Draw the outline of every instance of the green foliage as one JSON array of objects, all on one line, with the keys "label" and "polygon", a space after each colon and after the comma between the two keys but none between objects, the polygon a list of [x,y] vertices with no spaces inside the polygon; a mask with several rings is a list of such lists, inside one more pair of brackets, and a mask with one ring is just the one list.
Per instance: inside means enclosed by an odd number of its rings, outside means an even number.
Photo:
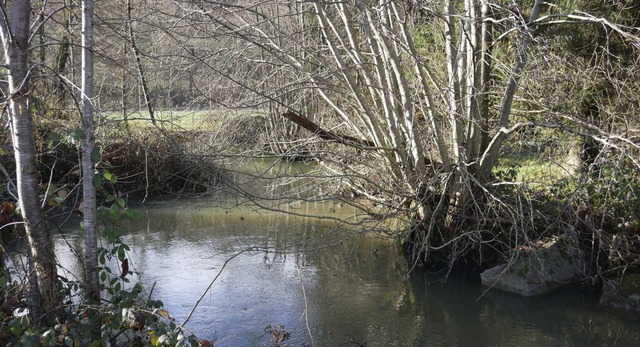
[{"label": "green foliage", "polygon": [[83,139],[85,135],[82,129],[78,128],[75,128],[77,129],[72,130],[67,137],[67,141],[68,141],[72,144],[76,144]]},{"label": "green foliage", "polygon": [[633,164],[628,159],[613,159],[597,166],[584,168],[584,173],[577,192],[576,201],[580,207],[600,216],[617,232],[622,233],[634,231],[633,226],[639,222],[640,216],[640,176]]},{"label": "green foliage", "polygon": [[[560,24],[543,28],[544,35],[564,37],[565,47],[572,52],[590,59],[593,52],[604,49],[611,53],[611,57],[629,59],[634,53],[632,46],[627,44],[624,38],[599,23],[593,23],[585,25],[567,24]],[[613,23],[630,27],[637,27],[640,22],[640,1],[635,0],[617,1],[591,0],[565,0],[554,4],[548,8],[549,14],[562,14],[577,11],[590,14],[598,18],[603,18]]]}]

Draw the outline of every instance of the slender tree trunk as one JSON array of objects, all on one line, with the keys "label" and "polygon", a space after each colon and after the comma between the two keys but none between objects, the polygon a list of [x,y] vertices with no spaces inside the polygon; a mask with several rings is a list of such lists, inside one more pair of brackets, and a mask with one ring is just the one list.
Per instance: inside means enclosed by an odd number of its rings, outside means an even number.
[{"label": "slender tree trunk", "polygon": [[[65,30],[63,35],[61,41],[56,59],[55,70],[57,74],[62,75],[65,73],[68,61],[69,61],[71,52],[70,31],[70,18],[71,14],[69,9],[65,8],[63,11],[63,23]],[[59,78],[56,83],[56,91],[58,95],[60,101],[64,101],[64,95],[65,83],[63,79]]]},{"label": "slender tree trunk", "polygon": [[[31,290],[31,312],[37,325],[43,317],[52,322],[54,312],[60,303],[60,292],[58,284],[54,248],[46,219],[41,209],[38,188],[40,180],[36,164],[36,152],[33,121],[29,106],[30,80],[29,57],[29,33],[31,4],[29,0],[13,1],[10,12],[2,8],[0,12],[0,29],[8,72],[9,98],[9,115],[11,122],[12,143],[16,162],[18,199],[29,244],[30,255],[37,280],[37,290]],[[9,18],[4,17],[8,14]]]},{"label": "slender tree trunk", "polygon": [[82,5],[82,104],[82,127],[84,134],[82,153],[83,193],[84,210],[83,210],[85,234],[85,272],[87,284],[87,291],[86,295],[88,300],[95,303],[99,302],[100,295],[98,272],[97,236],[96,213],[96,197],[94,183],[95,168],[94,161],[95,144],[93,122],[93,64],[93,0],[83,0]]},{"label": "slender tree trunk", "polygon": [[38,6],[40,10],[38,14],[38,30],[39,48],[38,52],[40,64],[45,65],[46,63],[46,56],[45,33],[45,28],[44,23],[45,21],[44,4],[42,0],[38,0]]},{"label": "slender tree trunk", "polygon": [[516,62],[503,95],[498,126],[500,127],[499,131],[495,134],[492,140],[488,145],[480,161],[480,168],[482,177],[489,177],[492,169],[495,165],[506,132],[505,131],[509,124],[511,110],[513,99],[518,88],[520,79],[526,63],[529,52],[529,46],[533,40],[533,36],[537,21],[540,14],[542,4],[542,0],[535,0],[523,40],[516,57]]},{"label": "slender tree trunk", "polygon": [[444,10],[445,16],[445,47],[448,81],[447,95],[449,119],[451,130],[451,140],[450,140],[452,155],[452,161],[456,163],[460,160],[459,145],[462,134],[460,129],[459,116],[459,109],[458,104],[460,99],[459,90],[459,80],[457,63],[459,59],[459,52],[457,51],[455,42],[456,36],[456,28],[455,23],[457,20],[455,16],[455,7],[452,0],[445,0]]},{"label": "slender tree trunk", "polygon": [[481,16],[482,20],[481,29],[481,49],[479,62],[480,64],[480,91],[478,95],[480,132],[478,135],[479,141],[479,146],[477,151],[473,157],[478,157],[487,147],[489,140],[488,132],[489,128],[490,112],[489,107],[490,105],[489,90],[491,78],[492,56],[492,42],[493,38],[491,32],[491,24],[489,20],[490,8],[487,0],[481,0]]},{"label": "slender tree trunk", "polygon": [[145,76],[140,57],[141,55],[136,44],[135,37],[133,29],[133,23],[131,14],[132,8],[131,1],[129,0],[127,2],[127,15],[128,31],[131,47],[134,54],[135,61],[139,76],[145,102],[149,115],[154,126],[156,123],[154,111],[153,104],[151,100]]}]

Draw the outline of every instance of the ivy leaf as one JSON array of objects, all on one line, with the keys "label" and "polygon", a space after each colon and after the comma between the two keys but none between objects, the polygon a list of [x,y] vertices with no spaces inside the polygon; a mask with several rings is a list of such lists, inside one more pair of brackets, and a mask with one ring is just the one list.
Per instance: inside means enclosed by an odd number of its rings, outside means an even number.
[{"label": "ivy leaf", "polygon": [[81,129],[77,128],[78,129],[74,129],[68,136],[69,142],[73,144],[74,144],[78,141],[84,138],[84,133]]},{"label": "ivy leaf", "polygon": [[107,241],[108,242],[113,242],[116,238],[115,232],[114,229],[110,228],[105,228],[103,231],[103,235]]},{"label": "ivy leaf", "polygon": [[118,252],[118,259],[122,262],[124,262],[125,258],[125,248],[121,246],[118,249],[117,254]]},{"label": "ivy leaf", "polygon": [[121,234],[118,229],[114,228],[105,228],[102,232],[103,237],[108,241],[106,242],[115,242],[121,235]]},{"label": "ivy leaf", "polygon": [[115,183],[117,179],[117,176],[111,172],[105,171],[103,174],[104,177],[108,182]]},{"label": "ivy leaf", "polygon": [[61,135],[58,133],[54,131],[53,131],[49,133],[47,137],[47,141],[48,147],[52,147],[55,144],[59,143],[62,139]]},{"label": "ivy leaf", "polygon": [[99,161],[101,157],[100,153],[100,149],[98,147],[94,147],[91,153],[91,159],[93,163],[97,163]]},{"label": "ivy leaf", "polygon": [[98,188],[102,187],[103,183],[103,181],[100,175],[95,175],[93,179],[93,183],[96,188]]}]

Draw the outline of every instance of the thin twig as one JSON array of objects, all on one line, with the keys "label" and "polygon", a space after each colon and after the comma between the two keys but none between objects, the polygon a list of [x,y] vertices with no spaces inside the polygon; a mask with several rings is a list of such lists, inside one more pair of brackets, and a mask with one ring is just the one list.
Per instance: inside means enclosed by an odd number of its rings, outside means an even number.
[{"label": "thin twig", "polygon": [[231,260],[240,255],[248,251],[256,250],[256,247],[250,247],[240,251],[232,256],[226,260],[221,268],[216,275],[212,280],[196,302],[187,316],[181,326],[185,326],[206,294],[219,277],[224,269]]},{"label": "thin twig", "polygon": [[[304,307],[303,314],[305,321],[306,328],[309,335],[311,347],[314,347],[314,342],[308,319],[308,304],[304,284],[302,281],[300,282],[301,286],[303,295],[304,303]],[[299,268],[297,266],[296,269],[302,280],[302,278],[301,273]]]},{"label": "thin twig", "polygon": [[145,154],[145,194],[143,199],[142,202],[144,204],[148,196],[149,186],[148,164],[148,148],[145,148],[144,152]]},{"label": "thin twig", "polygon": [[154,291],[155,287],[157,283],[157,281],[154,281],[154,282],[152,286],[147,299],[147,304],[146,302],[147,308],[150,300],[151,302],[152,295]]}]

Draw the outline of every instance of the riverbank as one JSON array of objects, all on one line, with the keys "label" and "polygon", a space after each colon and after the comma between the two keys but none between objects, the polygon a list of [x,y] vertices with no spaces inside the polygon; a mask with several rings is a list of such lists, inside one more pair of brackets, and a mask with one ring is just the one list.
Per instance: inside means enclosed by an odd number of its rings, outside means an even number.
[{"label": "riverbank", "polygon": [[[400,241],[415,241],[419,249],[426,245],[420,240],[411,240],[416,214],[421,208],[414,198],[383,179],[383,169],[368,156],[336,148],[337,144],[311,138],[305,133],[287,128],[266,130],[277,116],[254,111],[231,114],[199,111],[160,115],[154,127],[142,117],[129,117],[126,121],[110,114],[97,140],[101,149],[99,197],[116,196],[129,201],[146,200],[154,196],[185,197],[218,197],[236,204],[252,204],[257,209],[286,211],[300,215],[307,213],[294,207],[301,203],[330,201],[336,211],[348,205],[359,212],[341,222],[355,233],[369,232],[386,234]],[[511,261],[570,230],[575,230],[574,251],[582,256],[580,271],[571,279],[599,287],[614,284],[621,275],[640,272],[640,236],[638,217],[634,213],[640,206],[638,198],[638,176],[625,161],[618,161],[616,168],[608,161],[573,167],[571,174],[559,164],[541,166],[542,159],[554,162],[564,155],[560,149],[530,149],[515,140],[508,146],[510,153],[494,171],[494,180],[477,199],[475,214],[456,207],[455,196],[437,194],[433,185],[424,197],[432,199],[420,225],[429,226],[433,220],[444,244],[430,244],[440,249],[427,255],[419,252],[411,255],[413,263],[444,269],[458,266],[477,271]],[[40,149],[41,177],[48,177],[51,184],[42,184],[42,193],[50,214],[81,210],[78,170],[77,133],[48,122],[40,124]],[[442,176],[434,162],[432,174],[425,179],[435,184]],[[453,235],[465,235],[465,243],[444,243]],[[12,201],[11,191],[1,191],[4,201]],[[293,131],[287,138],[276,141],[285,131]],[[568,141],[557,142],[558,148],[566,148]],[[290,161],[299,157],[310,158],[305,161]],[[447,218],[441,218],[443,212],[452,214]],[[346,173],[334,170],[341,165]],[[493,201],[482,202],[490,196]],[[11,165],[4,168],[11,173]]]}]

